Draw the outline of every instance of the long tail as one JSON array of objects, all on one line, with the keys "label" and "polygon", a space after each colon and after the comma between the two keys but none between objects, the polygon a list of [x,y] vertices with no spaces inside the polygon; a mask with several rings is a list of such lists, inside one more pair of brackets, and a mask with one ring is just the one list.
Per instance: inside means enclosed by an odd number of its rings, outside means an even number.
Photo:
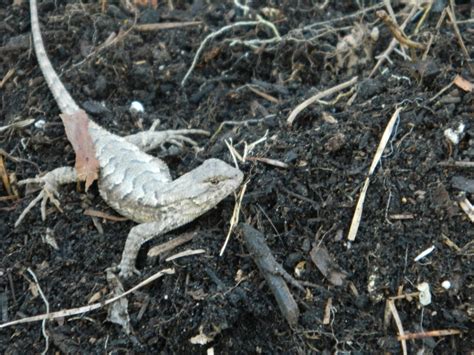
[{"label": "long tail", "polygon": [[39,65],[50,90],[54,97],[62,113],[69,114],[75,113],[80,109],[62,83],[52,65],[47,55],[43,42],[40,30],[37,9],[37,0],[30,0],[31,25],[32,29],[33,40],[35,51]]}]

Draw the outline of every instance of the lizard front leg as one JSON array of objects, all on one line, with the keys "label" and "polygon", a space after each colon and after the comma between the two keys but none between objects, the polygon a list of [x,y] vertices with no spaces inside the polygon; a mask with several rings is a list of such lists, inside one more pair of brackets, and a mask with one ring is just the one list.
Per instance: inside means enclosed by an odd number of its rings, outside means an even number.
[{"label": "lizard front leg", "polygon": [[153,125],[149,130],[123,137],[129,142],[133,144],[141,150],[145,152],[152,150],[166,143],[176,144],[174,145],[182,146],[182,142],[187,143],[193,146],[197,146],[197,142],[185,135],[195,134],[204,135],[209,135],[208,131],[197,129],[184,129],[176,130],[154,131],[156,125]]},{"label": "lizard front leg", "polygon": [[26,179],[18,182],[19,185],[22,185],[32,183],[42,185],[42,190],[35,199],[30,202],[30,203],[21,214],[15,223],[15,227],[17,227],[32,208],[41,200],[41,212],[42,220],[45,220],[46,216],[46,205],[49,199],[60,211],[60,204],[56,197],[59,195],[57,190],[60,185],[76,182],[77,180],[77,176],[75,168],[69,167],[60,167],[62,168],[57,168],[40,177]]}]

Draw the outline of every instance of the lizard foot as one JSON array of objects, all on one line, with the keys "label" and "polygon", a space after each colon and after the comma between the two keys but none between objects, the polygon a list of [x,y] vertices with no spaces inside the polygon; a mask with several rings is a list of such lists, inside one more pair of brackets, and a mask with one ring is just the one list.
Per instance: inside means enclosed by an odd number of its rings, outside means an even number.
[{"label": "lizard foot", "polygon": [[72,168],[66,167],[64,168],[59,168],[47,173],[46,175],[39,177],[25,179],[18,182],[19,185],[32,184],[37,184],[42,186],[42,190],[35,199],[32,200],[20,215],[15,223],[15,227],[19,226],[29,211],[41,201],[41,215],[43,222],[46,218],[46,206],[49,200],[61,213],[60,203],[57,197],[59,197],[58,187],[62,184],[72,182],[76,180],[75,170]]},{"label": "lizard foot", "polygon": [[144,151],[149,151],[161,146],[166,143],[173,144],[181,148],[186,143],[194,147],[198,146],[197,142],[187,135],[209,135],[208,131],[197,129],[181,129],[177,130],[155,131],[153,126],[149,130],[124,137],[127,141],[135,145]]},{"label": "lizard foot", "polygon": [[120,270],[119,275],[121,278],[126,279],[127,279],[134,275],[139,275],[141,274],[139,270],[133,266],[127,265],[122,265],[122,263],[115,269]]}]

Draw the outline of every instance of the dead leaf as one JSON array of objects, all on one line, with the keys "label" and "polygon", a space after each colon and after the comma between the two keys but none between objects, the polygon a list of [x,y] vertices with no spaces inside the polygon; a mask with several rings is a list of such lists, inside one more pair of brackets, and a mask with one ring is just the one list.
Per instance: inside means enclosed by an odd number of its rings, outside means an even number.
[{"label": "dead leaf", "polygon": [[342,286],[345,282],[347,277],[347,273],[340,268],[333,260],[324,246],[315,246],[310,253],[311,259],[321,273],[327,278],[329,282],[336,286]]},{"label": "dead leaf", "polygon": [[133,3],[135,6],[146,7],[150,6],[154,8],[155,9],[157,8],[158,4],[157,5],[157,0],[134,0]]},{"label": "dead leaf", "polygon": [[99,163],[96,158],[94,145],[88,131],[89,119],[85,111],[80,110],[70,115],[64,114],[60,115],[64,125],[67,137],[72,145],[76,155],[75,167],[79,181],[85,181],[86,192],[94,180],[98,179]]},{"label": "dead leaf", "polygon": [[473,90],[474,84],[465,79],[459,75],[456,75],[456,76],[453,82],[454,84],[463,90],[467,92],[472,92]]}]

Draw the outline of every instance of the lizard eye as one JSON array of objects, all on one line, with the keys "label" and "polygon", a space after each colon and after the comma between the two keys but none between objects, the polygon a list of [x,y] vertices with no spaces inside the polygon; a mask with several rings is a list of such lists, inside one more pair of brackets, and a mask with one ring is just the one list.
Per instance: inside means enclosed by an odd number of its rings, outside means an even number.
[{"label": "lizard eye", "polygon": [[215,176],[210,178],[206,181],[209,183],[213,185],[217,185],[222,180],[219,177]]}]

